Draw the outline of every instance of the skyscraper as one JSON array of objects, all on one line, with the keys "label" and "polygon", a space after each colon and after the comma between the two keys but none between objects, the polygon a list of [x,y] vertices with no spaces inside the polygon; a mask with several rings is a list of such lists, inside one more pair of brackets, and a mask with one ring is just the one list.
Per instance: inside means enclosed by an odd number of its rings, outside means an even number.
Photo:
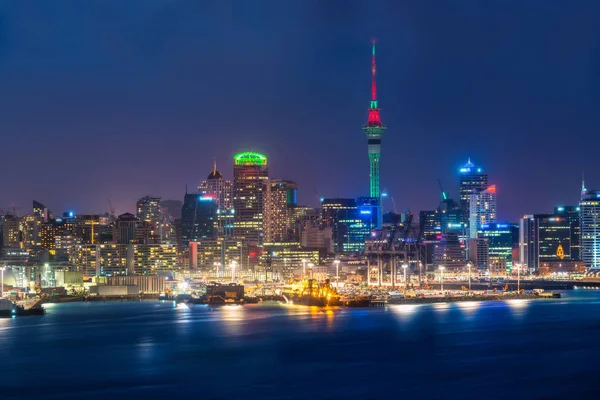
[{"label": "skyscraper", "polygon": [[263,154],[252,152],[243,152],[234,156],[233,188],[234,230],[233,234],[237,238],[246,240],[250,246],[259,246],[263,240],[263,182],[268,179],[268,170],[267,159]]},{"label": "skyscraper", "polygon": [[459,189],[460,201],[460,205],[462,212],[462,223],[469,225],[470,207],[470,196],[475,193],[485,190],[488,186],[488,175],[483,172],[482,168],[477,166],[471,162],[470,157],[467,162],[460,170],[460,185]]},{"label": "skyscraper", "polygon": [[372,42],[372,83],[371,87],[372,97],[368,111],[368,120],[363,129],[367,136],[368,142],[368,151],[370,167],[369,171],[370,185],[370,197],[376,198],[381,205],[380,192],[380,164],[381,138],[387,127],[381,122],[380,115],[376,93],[376,70],[375,47],[375,41]]},{"label": "skyscraper", "polygon": [[263,191],[263,207],[264,219],[263,226],[265,242],[276,242],[288,240],[288,230],[292,230],[291,222],[291,209],[297,205],[297,186],[295,182],[282,180],[265,180]]},{"label": "skyscraper", "polygon": [[[135,239],[136,232],[138,219],[134,215],[130,213],[126,213],[121,215],[116,218],[113,234],[113,240],[118,243],[123,244],[127,244]],[[85,242],[91,242],[90,240]]]},{"label": "skyscraper", "polygon": [[497,222],[496,221],[496,186],[492,185],[484,190],[471,194],[469,198],[470,215],[469,220],[469,238],[477,238],[477,232],[483,225]]},{"label": "skyscraper", "polygon": [[208,176],[206,180],[202,181],[198,188],[200,194],[213,196],[218,210],[231,210],[232,206],[232,185],[231,181],[224,180],[223,175],[217,170],[216,161],[213,166],[213,169]]},{"label": "skyscraper", "polygon": [[137,217],[140,221],[144,221],[150,223],[156,229],[161,221],[162,217],[161,198],[159,197],[155,197],[145,196],[137,201]]},{"label": "skyscraper", "polygon": [[204,238],[212,238],[214,235],[216,212],[216,205],[213,197],[196,193],[192,194],[185,193],[181,214],[181,220],[182,244],[187,247],[190,241],[194,242]]},{"label": "skyscraper", "polygon": [[590,191],[586,190],[582,192],[582,198],[579,205],[580,209],[581,222],[580,239],[580,252],[581,260],[585,263],[588,268],[595,269],[600,268],[600,191]]},{"label": "skyscraper", "polygon": [[203,196],[213,197],[216,205],[216,236],[221,237],[231,237],[233,233],[234,213],[232,201],[233,193],[233,187],[231,181],[224,180],[223,175],[217,170],[215,162],[212,170],[206,179],[199,185],[198,190]]}]

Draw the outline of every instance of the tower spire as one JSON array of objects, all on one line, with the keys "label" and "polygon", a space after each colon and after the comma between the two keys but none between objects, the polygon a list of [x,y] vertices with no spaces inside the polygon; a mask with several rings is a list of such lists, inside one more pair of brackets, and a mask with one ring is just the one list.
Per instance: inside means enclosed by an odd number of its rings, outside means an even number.
[{"label": "tower spire", "polygon": [[213,162],[213,171],[217,171],[216,157],[215,159],[214,157]]},{"label": "tower spire", "polygon": [[[372,103],[377,101],[376,92],[376,57],[375,44],[375,40],[373,40],[372,43]],[[375,105],[371,104],[371,108],[377,108],[377,106],[375,102]]]},{"label": "tower spire", "polygon": [[586,186],[585,188],[585,183],[584,172],[582,172],[582,177],[581,194],[581,200],[586,195],[587,191]]},{"label": "tower spire", "polygon": [[[379,168],[380,164],[381,140],[382,136],[386,129],[380,118],[380,110],[378,106],[376,86],[376,55],[375,42],[373,39],[372,44],[372,51],[371,70],[372,74],[371,91],[371,98],[370,105],[368,109],[368,119],[363,129],[367,136],[369,162],[370,166],[369,173],[369,189],[370,197],[376,198],[379,204],[381,204],[380,182],[379,180],[380,176]],[[378,226],[380,226],[381,221],[378,221]]]}]

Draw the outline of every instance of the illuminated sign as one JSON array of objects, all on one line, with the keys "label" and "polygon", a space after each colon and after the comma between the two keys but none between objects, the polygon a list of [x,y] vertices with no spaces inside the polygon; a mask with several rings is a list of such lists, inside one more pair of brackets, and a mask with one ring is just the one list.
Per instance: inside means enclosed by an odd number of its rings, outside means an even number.
[{"label": "illuminated sign", "polygon": [[563,247],[559,244],[558,248],[557,249],[556,256],[561,260],[565,258],[565,255]]},{"label": "illuminated sign", "polygon": [[214,201],[214,198],[209,196],[201,196],[200,198],[199,196],[199,201],[204,201],[202,202],[210,201]]},{"label": "illuminated sign", "polygon": [[564,207],[559,207],[556,209],[560,212],[564,211]]}]

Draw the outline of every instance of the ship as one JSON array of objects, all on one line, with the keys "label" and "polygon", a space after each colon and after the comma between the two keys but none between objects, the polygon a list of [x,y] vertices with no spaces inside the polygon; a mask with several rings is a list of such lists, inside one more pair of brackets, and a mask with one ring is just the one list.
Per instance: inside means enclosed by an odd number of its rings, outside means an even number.
[{"label": "ship", "polygon": [[340,297],[335,290],[332,288],[329,280],[327,280],[323,283],[317,283],[315,279],[309,279],[298,285],[294,285],[284,288],[283,294],[292,304],[297,305],[314,306],[318,307],[337,306],[341,305]]},{"label": "ship", "polygon": [[41,300],[37,301],[34,305],[29,308],[25,309],[25,306],[18,305],[11,301],[7,299],[0,298],[0,317],[4,317],[7,318],[24,316],[39,315],[44,315],[46,311],[41,305]]}]

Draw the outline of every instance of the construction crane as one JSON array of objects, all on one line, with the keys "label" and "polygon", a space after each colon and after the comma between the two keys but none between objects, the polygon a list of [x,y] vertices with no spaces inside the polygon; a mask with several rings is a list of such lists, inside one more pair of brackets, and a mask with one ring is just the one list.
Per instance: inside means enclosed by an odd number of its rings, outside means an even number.
[{"label": "construction crane", "polygon": [[447,200],[447,195],[445,191],[444,191],[440,180],[438,177],[437,181],[442,195],[442,199],[445,200]]},{"label": "construction crane", "polygon": [[19,210],[22,208],[20,207],[16,207],[14,203],[10,206],[0,208],[0,214],[3,215],[11,215],[11,213],[12,211],[12,215],[17,216],[17,209]]},{"label": "construction crane", "polygon": [[109,197],[107,200],[108,202],[111,219],[115,217],[115,210]]}]

